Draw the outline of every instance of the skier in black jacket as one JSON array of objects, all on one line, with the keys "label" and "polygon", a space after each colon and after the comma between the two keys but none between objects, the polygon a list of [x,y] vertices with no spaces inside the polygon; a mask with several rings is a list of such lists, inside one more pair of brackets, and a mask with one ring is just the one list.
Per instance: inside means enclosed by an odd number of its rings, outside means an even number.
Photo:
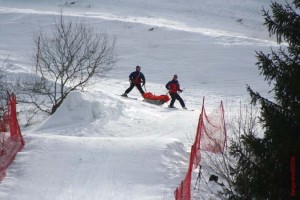
[{"label": "skier in black jacket", "polygon": [[139,91],[143,96],[144,92],[142,88],[142,86],[144,86],[146,81],[145,78],[145,77],[142,72],[139,71],[141,71],[141,67],[139,65],[137,66],[136,67],[136,71],[132,72],[129,76],[130,86],[125,92],[125,93],[120,96],[128,97],[127,96],[127,94],[136,86]]}]

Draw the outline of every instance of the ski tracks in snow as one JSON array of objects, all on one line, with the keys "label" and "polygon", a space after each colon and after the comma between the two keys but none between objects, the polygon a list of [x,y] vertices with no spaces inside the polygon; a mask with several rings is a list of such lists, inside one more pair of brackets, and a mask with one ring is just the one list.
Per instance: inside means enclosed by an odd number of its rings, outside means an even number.
[{"label": "ski tracks in snow", "polygon": [[[254,43],[259,44],[265,46],[273,45],[277,45],[277,43],[269,40],[251,37],[238,33],[213,29],[198,27],[193,27],[181,22],[159,17],[145,16],[133,16],[117,15],[112,13],[98,12],[87,12],[65,11],[63,14],[67,16],[75,17],[79,17],[100,19],[108,21],[119,21],[127,23],[137,23],[146,25],[152,27],[157,27],[174,30],[188,32],[192,33],[205,35],[218,38],[218,43],[224,43],[224,45],[232,45],[239,44],[250,45]],[[60,12],[52,11],[41,10],[31,9],[25,9],[4,7],[0,7],[0,13],[17,13],[24,14],[47,15],[60,15]]]}]

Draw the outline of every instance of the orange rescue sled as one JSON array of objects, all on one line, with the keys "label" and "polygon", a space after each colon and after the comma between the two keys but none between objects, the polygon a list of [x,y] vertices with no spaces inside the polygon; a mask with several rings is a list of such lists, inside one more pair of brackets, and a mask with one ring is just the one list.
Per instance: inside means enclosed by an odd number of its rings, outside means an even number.
[{"label": "orange rescue sled", "polygon": [[161,105],[169,101],[170,99],[168,95],[158,95],[158,96],[153,94],[150,92],[146,92],[143,94],[144,100],[145,102],[146,100],[146,102],[158,105]]}]

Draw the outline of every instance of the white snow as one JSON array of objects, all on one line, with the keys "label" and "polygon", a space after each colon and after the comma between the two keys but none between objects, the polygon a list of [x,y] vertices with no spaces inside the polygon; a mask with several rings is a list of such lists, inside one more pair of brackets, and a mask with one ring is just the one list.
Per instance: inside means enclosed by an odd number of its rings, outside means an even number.
[{"label": "white snow", "polygon": [[[246,90],[246,84],[264,95],[268,95],[269,86],[262,79],[256,65],[255,51],[270,52],[270,46],[277,48],[276,41],[268,36],[268,32],[263,25],[262,6],[268,9],[270,1],[248,0],[212,0],[208,1],[186,0],[76,0],[74,5],[68,4],[72,1],[52,0],[0,0],[0,64],[6,59],[13,73],[34,73],[34,45],[33,38],[42,31],[49,32],[55,15],[59,15],[61,10],[71,20],[77,21],[84,20],[96,29],[117,37],[116,49],[118,56],[118,61],[113,72],[105,79],[96,81],[88,87],[88,91],[84,93],[76,91],[71,93],[54,115],[49,117],[39,124],[22,130],[26,144],[7,171],[7,176],[0,185],[0,199],[8,200],[147,200],[174,199],[174,191],[184,177],[187,170],[190,146],[194,138],[204,95],[207,113],[215,108],[223,101],[227,118],[239,109],[239,102],[248,102],[249,96]],[[181,95],[188,108],[195,109],[194,112],[182,111],[178,102],[174,103],[180,110],[169,110],[166,105],[158,106],[143,102],[136,88],[129,94],[139,100],[125,99],[119,96],[128,88],[128,74],[135,70],[135,65],[140,65],[146,77],[146,90],[156,94],[166,94],[165,84],[172,79],[173,74],[178,74],[180,84],[185,90]],[[216,198],[211,192],[202,194],[201,199]],[[203,182],[203,187],[211,188],[211,182],[207,185]]]}]

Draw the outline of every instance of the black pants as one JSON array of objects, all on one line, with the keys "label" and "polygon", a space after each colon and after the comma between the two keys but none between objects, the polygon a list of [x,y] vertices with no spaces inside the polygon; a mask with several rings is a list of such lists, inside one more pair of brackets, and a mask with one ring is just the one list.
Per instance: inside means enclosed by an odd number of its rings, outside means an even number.
[{"label": "black pants", "polygon": [[141,84],[137,84],[131,83],[130,87],[124,92],[127,93],[128,93],[136,86],[139,91],[143,96],[144,92],[142,88]]},{"label": "black pants", "polygon": [[171,99],[171,100],[170,106],[173,106],[175,102],[175,100],[178,100],[183,108],[184,106],[185,108],[185,104],[183,100],[179,95],[178,93],[170,93]]}]

